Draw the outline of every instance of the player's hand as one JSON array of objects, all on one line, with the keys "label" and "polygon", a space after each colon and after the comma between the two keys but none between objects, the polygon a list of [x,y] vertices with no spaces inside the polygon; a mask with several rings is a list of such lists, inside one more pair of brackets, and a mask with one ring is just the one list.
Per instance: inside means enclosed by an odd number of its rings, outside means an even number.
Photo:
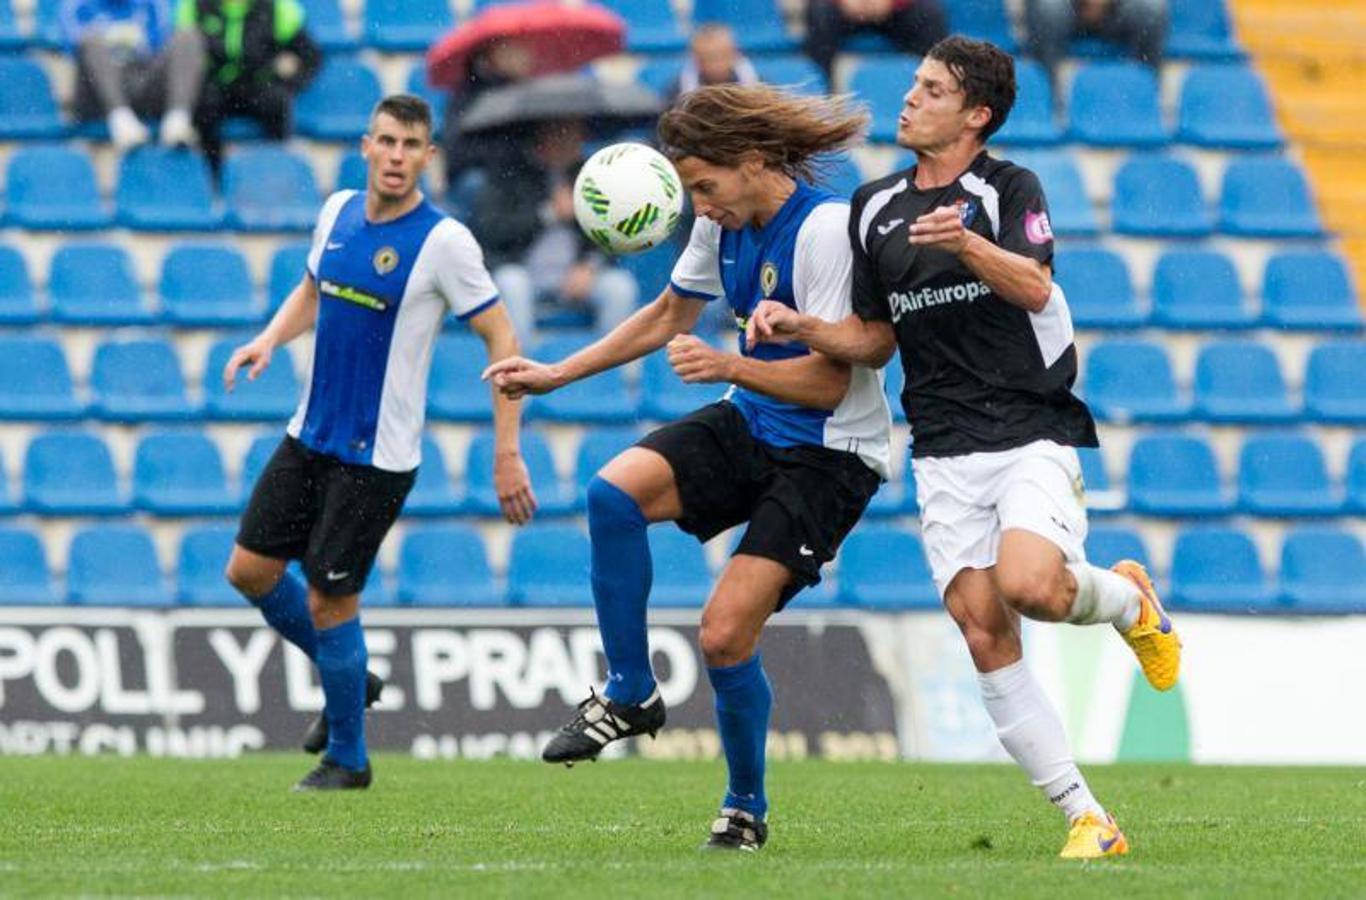
[{"label": "player's hand", "polygon": [[486,368],[481,376],[482,380],[492,382],[508,399],[517,400],[529,395],[538,395],[548,393],[561,385],[553,367],[519,356],[514,356],[497,361]]},{"label": "player's hand", "polygon": [[717,350],[699,338],[690,334],[678,334],[667,345],[668,361],[678,376],[686,383],[707,383],[728,382],[732,381],[731,366],[734,356]]},{"label": "player's hand", "polygon": [[909,228],[909,241],[911,245],[935,247],[957,255],[962,253],[967,244],[969,232],[964,226],[959,209],[955,206],[942,206],[919,217]]},{"label": "player's hand", "polygon": [[515,525],[523,525],[531,520],[537,508],[537,502],[532,488],[528,470],[519,451],[495,453],[494,470],[494,484],[502,513],[508,522]]},{"label": "player's hand", "polygon": [[229,393],[234,389],[238,371],[242,366],[248,366],[247,379],[252,382],[265,370],[270,363],[274,347],[274,343],[266,338],[260,336],[240,346],[233,352],[224,368],[222,376],[225,388]]},{"label": "player's hand", "polygon": [[757,343],[780,343],[792,341],[797,337],[800,321],[800,314],[789,306],[773,300],[763,300],[753,309],[746,326],[746,347],[751,350]]}]

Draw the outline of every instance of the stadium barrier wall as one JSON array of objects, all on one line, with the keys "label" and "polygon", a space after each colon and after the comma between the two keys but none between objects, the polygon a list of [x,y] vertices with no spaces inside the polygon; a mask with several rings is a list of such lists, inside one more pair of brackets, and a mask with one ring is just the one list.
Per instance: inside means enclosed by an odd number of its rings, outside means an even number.
[{"label": "stadium barrier wall", "polygon": [[[0,754],[146,754],[183,757],[228,757],[259,750],[292,750],[323,697],[307,658],[263,625],[254,610],[78,608],[0,608]],[[1079,757],[1085,761],[1162,760],[1231,763],[1366,763],[1366,707],[1355,696],[1366,679],[1366,617],[1296,619],[1185,615],[1180,621],[1187,654],[1182,684],[1160,695],[1145,686],[1127,649],[1106,629],[1026,626],[1027,657],[1063,715]],[[367,719],[371,747],[433,759],[537,756],[544,740],[604,674],[600,645],[590,610],[492,610],[379,609],[364,614],[371,668],[390,682],[383,699]],[[955,628],[942,613],[879,614],[791,610],[773,619],[761,648],[776,694],[769,753],[775,758],[1001,760],[1005,758],[978,699],[976,678]],[[718,758],[711,693],[696,645],[696,611],[659,610],[652,615],[651,640],[670,725],[657,739],[611,748],[655,758]]]}]

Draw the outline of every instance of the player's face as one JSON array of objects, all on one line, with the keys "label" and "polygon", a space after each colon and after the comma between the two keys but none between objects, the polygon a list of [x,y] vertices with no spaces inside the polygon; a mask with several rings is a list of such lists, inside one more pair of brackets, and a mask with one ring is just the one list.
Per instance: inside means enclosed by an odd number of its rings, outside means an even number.
[{"label": "player's face", "polygon": [[750,199],[751,181],[743,166],[732,167],[715,165],[690,155],[676,162],[676,169],[692,201],[694,212],[697,216],[709,218],[728,230],[739,230],[752,216],[753,204]]},{"label": "player's face", "polygon": [[431,143],[429,128],[417,123],[405,124],[384,112],[375,118],[369,134],[362,138],[362,154],[368,165],[368,189],[388,202],[400,201],[409,198],[417,188],[420,176],[436,150]]},{"label": "player's face", "polygon": [[912,88],[904,95],[904,105],[899,117],[896,139],[899,145],[917,151],[932,151],[952,144],[958,140],[975,114],[981,115],[977,108],[965,108],[963,86],[942,61],[927,58],[917,70]]}]

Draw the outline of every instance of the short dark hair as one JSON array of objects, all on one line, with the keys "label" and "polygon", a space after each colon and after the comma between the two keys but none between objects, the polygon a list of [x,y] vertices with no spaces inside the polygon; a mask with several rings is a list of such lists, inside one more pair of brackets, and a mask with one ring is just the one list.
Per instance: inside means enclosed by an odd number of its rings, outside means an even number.
[{"label": "short dark hair", "polygon": [[373,109],[369,120],[371,129],[379,115],[386,114],[405,125],[424,125],[430,135],[432,131],[432,112],[429,104],[423,99],[412,94],[400,93],[384,97]]},{"label": "short dark hair", "polygon": [[959,82],[964,92],[964,107],[987,106],[991,111],[991,118],[980,134],[983,143],[1005,123],[1016,99],[1016,82],[1013,58],[994,44],[954,35],[937,42],[925,55],[944,64]]}]

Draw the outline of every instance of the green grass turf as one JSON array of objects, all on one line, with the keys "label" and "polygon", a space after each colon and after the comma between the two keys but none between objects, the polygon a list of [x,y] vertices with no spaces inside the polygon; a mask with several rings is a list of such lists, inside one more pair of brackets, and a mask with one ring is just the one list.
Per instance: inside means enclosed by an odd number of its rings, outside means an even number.
[{"label": "green grass turf", "polygon": [[643,897],[1022,896],[1100,896],[1321,897],[1366,895],[1366,770],[1268,769],[1136,765],[1090,768],[1090,781],[1124,826],[1134,849],[1126,859],[1084,864],[1054,859],[1064,837],[1062,821],[1013,767],[795,762],[770,766],[771,844],[757,856],[704,854],[697,849],[719,800],[722,764],[630,760],[562,768],[527,762],[422,762],[388,755],[376,759],[377,784],[366,794],[294,796],[286,789],[309,765],[302,756],[261,755],[220,762],[101,758],[0,758],[0,895],[402,896]]}]

